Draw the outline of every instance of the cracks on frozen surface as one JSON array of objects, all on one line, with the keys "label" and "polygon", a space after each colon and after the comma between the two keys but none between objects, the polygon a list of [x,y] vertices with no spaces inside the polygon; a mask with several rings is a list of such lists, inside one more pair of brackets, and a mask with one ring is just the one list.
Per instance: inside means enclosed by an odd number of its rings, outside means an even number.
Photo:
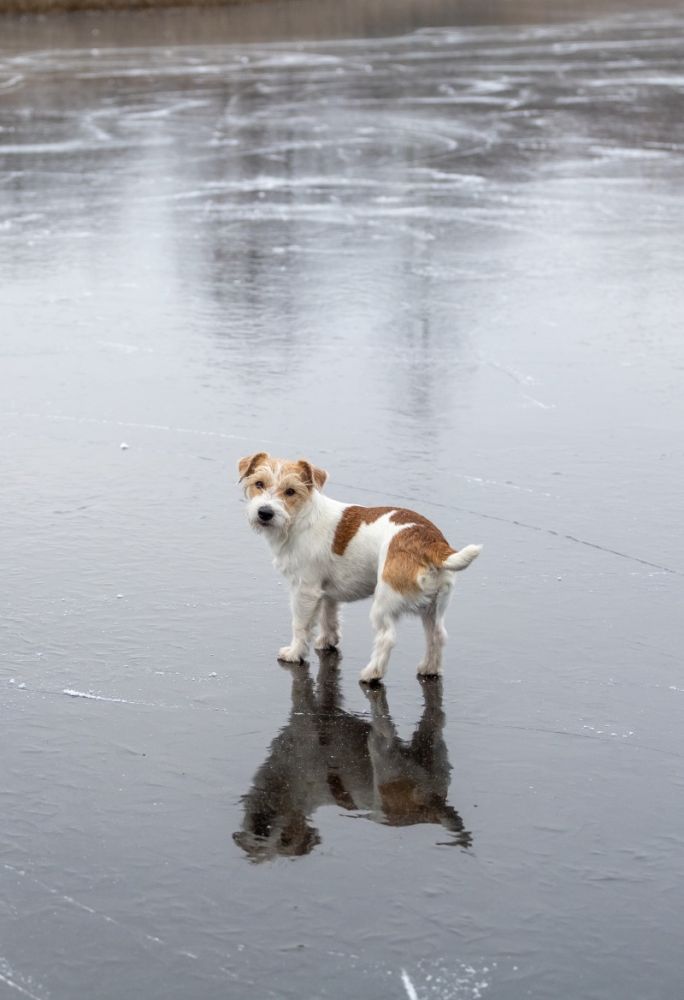
[{"label": "cracks on frozen surface", "polygon": [[171,947],[161,937],[141,931],[101,910],[93,907],[56,888],[22,868],[3,862],[0,866],[5,872],[13,875],[18,879],[23,879],[64,903],[69,907],[113,927],[115,927],[134,939],[140,946],[158,945],[178,956],[195,959],[197,956],[185,950]]},{"label": "cracks on frozen surface", "polygon": [[[480,518],[500,522],[530,531],[546,534],[553,537],[593,549],[666,573],[679,576],[684,576],[684,572],[677,569],[649,561],[635,555],[619,551],[572,535],[563,531],[527,523],[519,520],[486,513],[478,510],[457,505],[439,503],[432,500],[422,500],[418,497],[396,493],[386,494],[398,499],[446,510],[456,511]],[[358,491],[376,494],[380,491],[342,483],[339,484]]]},{"label": "cracks on frozen surface", "polygon": [[[543,534],[610,555],[671,575],[684,576],[682,570],[579,537],[562,529],[556,529],[530,523],[514,518],[509,518],[460,505],[442,503],[414,495],[383,491],[380,487],[374,489],[336,480],[338,486],[357,492],[379,495],[383,493],[389,499],[394,499],[456,512],[483,519],[495,521],[525,530]],[[31,419],[132,428],[193,436],[234,440],[250,443],[250,437],[243,434],[230,434],[210,429],[185,428],[158,424],[151,424],[91,417],[82,417],[31,412],[10,411],[1,415],[25,419]],[[534,494],[531,488],[457,473],[456,477],[473,484],[501,488]],[[538,492],[539,496],[552,499],[552,493]],[[272,445],[271,440],[260,438],[261,444]]]},{"label": "cracks on frozen surface", "polygon": [[30,1000],[49,1000],[49,993],[42,992],[39,994],[32,991],[38,988],[32,985],[31,989],[25,984],[31,980],[29,978],[21,975],[14,970],[6,958],[0,956],[0,984],[4,984],[12,990],[19,994],[30,998]]}]

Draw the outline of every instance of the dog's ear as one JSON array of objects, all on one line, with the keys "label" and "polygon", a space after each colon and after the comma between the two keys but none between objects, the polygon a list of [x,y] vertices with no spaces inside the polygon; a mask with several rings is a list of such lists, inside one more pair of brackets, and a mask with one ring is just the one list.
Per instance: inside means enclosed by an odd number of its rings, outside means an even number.
[{"label": "dog's ear", "polygon": [[317,489],[321,491],[328,478],[328,473],[324,470],[314,466],[312,467],[313,479]]},{"label": "dog's ear", "polygon": [[313,465],[305,459],[299,459],[298,464],[302,472],[302,477],[306,485],[314,486],[320,491],[329,477],[327,472]]},{"label": "dog's ear", "polygon": [[239,477],[240,481],[250,474],[262,461],[268,459],[268,453],[262,452],[257,452],[255,454],[241,458],[238,462]]}]

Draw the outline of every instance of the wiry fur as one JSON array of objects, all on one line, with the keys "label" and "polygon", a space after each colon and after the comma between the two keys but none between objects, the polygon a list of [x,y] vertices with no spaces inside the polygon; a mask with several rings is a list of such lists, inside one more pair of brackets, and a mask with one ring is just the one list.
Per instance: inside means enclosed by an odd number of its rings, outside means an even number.
[{"label": "wiry fur", "polygon": [[286,662],[298,662],[306,658],[313,628],[318,620],[320,629],[315,648],[337,648],[340,640],[338,603],[374,596],[370,618],[376,634],[371,659],[360,675],[365,683],[383,678],[395,640],[397,619],[406,612],[419,613],[425,627],[427,650],[418,672],[423,675],[439,675],[442,670],[442,651],[446,638],[444,618],[456,571],[464,569],[479,555],[481,547],[472,545],[459,551],[452,549],[437,527],[420,514],[395,507],[367,508],[341,503],[320,493],[328,474],[305,459],[287,462],[260,452],[239,460],[238,468],[248,502],[248,518],[253,527],[264,534],[274,554],[274,564],[290,582],[293,625],[292,642],[279,650],[278,658]]}]

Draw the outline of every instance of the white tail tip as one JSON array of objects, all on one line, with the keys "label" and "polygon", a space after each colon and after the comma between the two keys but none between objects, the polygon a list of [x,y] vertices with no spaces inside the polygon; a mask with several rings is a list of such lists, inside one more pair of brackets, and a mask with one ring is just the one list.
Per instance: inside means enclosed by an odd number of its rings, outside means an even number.
[{"label": "white tail tip", "polygon": [[452,571],[459,571],[468,567],[479,555],[482,549],[482,545],[469,545],[464,548],[454,553],[442,564],[443,568]]}]

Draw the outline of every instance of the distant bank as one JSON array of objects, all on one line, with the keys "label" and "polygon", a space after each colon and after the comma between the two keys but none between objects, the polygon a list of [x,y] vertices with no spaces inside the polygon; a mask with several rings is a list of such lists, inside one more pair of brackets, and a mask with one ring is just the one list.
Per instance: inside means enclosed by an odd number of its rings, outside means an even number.
[{"label": "distant bank", "polygon": [[[662,5],[662,0],[0,0],[0,14],[29,14],[60,13],[71,11],[138,11],[185,7],[190,12],[195,8],[230,8],[233,13],[229,16],[232,23],[235,7],[263,8],[265,12],[253,15],[268,25],[270,9],[287,9],[286,18],[299,25],[305,37],[344,34],[344,26],[350,15],[355,23],[361,18],[370,34],[413,29],[436,23],[455,25],[547,23],[603,14],[655,9]],[[3,40],[0,28],[0,45]]]},{"label": "distant bank", "polygon": [[69,11],[90,10],[139,10],[167,7],[182,6],[193,7],[251,5],[264,2],[262,0],[0,0],[0,15],[5,14],[57,13]]}]

